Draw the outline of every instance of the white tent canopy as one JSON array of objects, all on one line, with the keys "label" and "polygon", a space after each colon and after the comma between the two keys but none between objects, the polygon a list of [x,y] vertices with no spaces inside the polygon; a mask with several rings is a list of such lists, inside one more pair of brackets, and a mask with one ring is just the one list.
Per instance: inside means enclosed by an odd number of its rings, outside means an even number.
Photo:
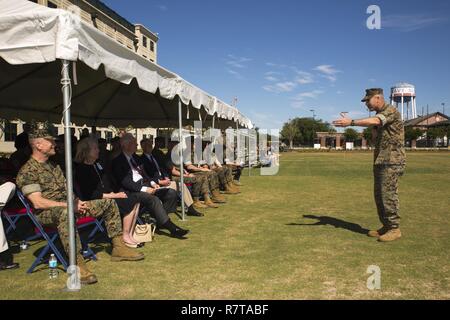
[{"label": "white tent canopy", "polygon": [[175,126],[178,122],[177,95],[184,105],[182,117],[188,119],[187,123],[215,115],[226,126],[237,122],[242,127],[252,128],[252,123],[235,108],[206,93],[175,74],[143,58],[65,10],[52,9],[24,0],[0,0],[0,72],[0,95],[1,117],[28,119],[45,116],[48,120],[60,122],[62,111],[61,96],[52,90],[60,83],[60,60],[78,61],[72,67],[71,77],[78,79],[78,85],[73,86],[72,104],[71,109],[72,121],[81,125],[105,126],[109,125],[124,126],[131,124],[136,127],[149,126],[160,127]]}]

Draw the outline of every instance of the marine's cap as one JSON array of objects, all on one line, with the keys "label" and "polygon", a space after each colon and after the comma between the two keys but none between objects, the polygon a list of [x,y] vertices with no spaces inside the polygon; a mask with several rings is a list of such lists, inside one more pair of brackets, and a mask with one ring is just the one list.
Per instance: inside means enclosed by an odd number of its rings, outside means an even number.
[{"label": "marine's cap", "polygon": [[370,89],[366,89],[366,93],[364,98],[360,101],[363,102],[365,102],[371,99],[373,96],[378,95],[383,95],[383,89],[379,88],[372,88]]},{"label": "marine's cap", "polygon": [[38,122],[34,120],[33,119],[30,123],[29,135],[29,139],[36,139],[40,138],[49,139],[56,139],[54,133],[54,129],[53,125],[49,122],[48,121],[44,122]]}]

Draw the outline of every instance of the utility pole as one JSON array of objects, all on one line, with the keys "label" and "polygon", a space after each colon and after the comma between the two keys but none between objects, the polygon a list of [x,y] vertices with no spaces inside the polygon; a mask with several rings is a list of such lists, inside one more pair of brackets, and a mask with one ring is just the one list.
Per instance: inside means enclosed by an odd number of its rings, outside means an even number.
[{"label": "utility pole", "polygon": [[316,117],[315,111],[316,110],[312,109],[309,111],[313,113],[313,120],[315,120],[315,115]]},{"label": "utility pole", "polygon": [[443,103],[445,102],[441,103],[443,109],[443,113],[445,116],[445,103]]},{"label": "utility pole", "polygon": [[236,97],[234,97],[232,102],[232,106],[236,108],[238,100],[238,98]]}]

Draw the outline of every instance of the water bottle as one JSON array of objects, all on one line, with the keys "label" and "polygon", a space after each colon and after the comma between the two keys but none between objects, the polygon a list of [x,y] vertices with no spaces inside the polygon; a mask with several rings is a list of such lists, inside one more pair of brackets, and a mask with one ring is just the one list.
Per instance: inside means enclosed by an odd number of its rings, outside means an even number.
[{"label": "water bottle", "polygon": [[58,265],[57,260],[54,254],[51,254],[49,261],[49,278],[52,279],[56,279],[58,276],[57,263]]}]

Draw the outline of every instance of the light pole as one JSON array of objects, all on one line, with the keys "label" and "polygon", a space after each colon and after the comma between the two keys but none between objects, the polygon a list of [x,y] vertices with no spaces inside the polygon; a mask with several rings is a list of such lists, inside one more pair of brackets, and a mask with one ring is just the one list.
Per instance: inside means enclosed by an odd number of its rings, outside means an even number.
[{"label": "light pole", "polygon": [[445,116],[445,103],[444,102],[442,103],[441,104],[443,108],[443,113]]},{"label": "light pole", "polygon": [[312,109],[309,111],[313,113],[313,120],[315,120],[315,115],[316,117],[315,111],[316,110]]}]

